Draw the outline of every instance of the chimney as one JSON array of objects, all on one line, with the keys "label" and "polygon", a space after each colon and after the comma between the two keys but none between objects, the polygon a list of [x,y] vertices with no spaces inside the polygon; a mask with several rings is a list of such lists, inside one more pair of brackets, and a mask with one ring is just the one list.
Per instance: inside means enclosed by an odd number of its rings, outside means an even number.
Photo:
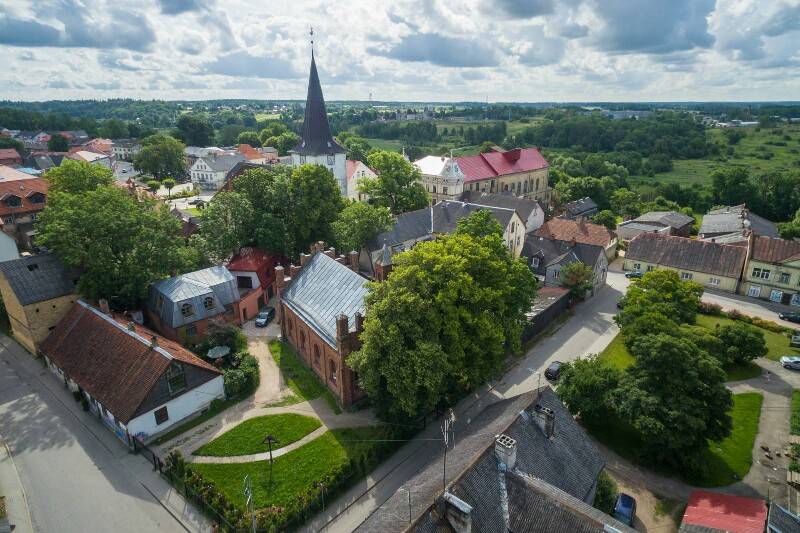
[{"label": "chimney", "polygon": [[447,522],[456,533],[471,533],[472,522],[471,517],[472,507],[468,504],[447,490],[436,501],[436,510],[440,518]]},{"label": "chimney", "polygon": [[516,440],[504,434],[496,436],[495,447],[495,454],[498,460],[504,464],[508,470],[515,468],[516,458]]},{"label": "chimney", "polygon": [[99,305],[100,311],[105,314],[110,316],[111,314],[109,305],[107,300],[105,299],[100,299],[98,303]]},{"label": "chimney", "polygon": [[509,161],[511,162],[515,162],[519,160],[521,155],[521,149],[519,148],[515,148],[504,153],[505,158]]},{"label": "chimney", "polygon": [[323,241],[318,241],[315,246],[315,248],[317,252],[321,252],[325,250],[325,242]]},{"label": "chimney", "polygon": [[354,316],[356,333],[359,333],[363,331],[363,327],[364,317],[360,312],[356,312]]},{"label": "chimney", "polygon": [[301,268],[305,266],[310,258],[310,254],[301,253],[300,256],[300,262]]},{"label": "chimney", "polygon": [[346,260],[345,256],[341,255],[335,258],[335,261],[340,264],[345,265],[346,265]]},{"label": "chimney", "polygon": [[158,340],[157,336],[153,335],[151,338],[151,348],[153,348],[154,349],[158,347]]},{"label": "chimney", "polygon": [[274,269],[275,273],[275,279],[276,287],[279,289],[285,286],[287,280],[284,272],[285,268],[281,265],[277,265]]},{"label": "chimney", "polygon": [[135,326],[135,322],[131,321],[127,323],[127,329],[132,332],[135,332],[136,330]]},{"label": "chimney", "polygon": [[554,430],[555,414],[553,410],[536,403],[534,410],[532,420],[542,431],[546,438],[551,439],[554,435]]},{"label": "chimney", "polygon": [[324,252],[323,253],[330,258],[335,258],[335,248],[331,247],[331,248],[324,250]]},{"label": "chimney", "polygon": [[348,264],[351,269],[356,272],[358,271],[359,252],[353,250],[348,253]]},{"label": "chimney", "polygon": [[293,264],[291,264],[290,267],[290,272],[289,276],[293,279],[300,273],[301,267]]},{"label": "chimney", "polygon": [[336,328],[337,340],[345,339],[349,331],[348,317],[344,314],[339,314],[336,319]]}]

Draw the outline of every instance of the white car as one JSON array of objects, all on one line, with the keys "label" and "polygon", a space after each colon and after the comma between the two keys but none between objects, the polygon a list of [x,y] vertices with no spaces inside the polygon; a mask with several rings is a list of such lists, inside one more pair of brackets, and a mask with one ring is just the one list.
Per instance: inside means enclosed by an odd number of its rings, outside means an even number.
[{"label": "white car", "polygon": [[785,368],[795,370],[800,370],[800,356],[784,356],[780,358],[781,365]]}]

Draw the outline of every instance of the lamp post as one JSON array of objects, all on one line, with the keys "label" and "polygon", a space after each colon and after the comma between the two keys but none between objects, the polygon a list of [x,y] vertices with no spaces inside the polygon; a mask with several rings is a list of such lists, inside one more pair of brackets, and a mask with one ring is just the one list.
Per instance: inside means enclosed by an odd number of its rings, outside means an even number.
[{"label": "lamp post", "polygon": [[272,449],[272,445],[278,443],[278,439],[269,433],[265,438],[263,442],[268,445],[269,451],[270,476],[270,486],[272,485],[273,473],[273,462]]}]

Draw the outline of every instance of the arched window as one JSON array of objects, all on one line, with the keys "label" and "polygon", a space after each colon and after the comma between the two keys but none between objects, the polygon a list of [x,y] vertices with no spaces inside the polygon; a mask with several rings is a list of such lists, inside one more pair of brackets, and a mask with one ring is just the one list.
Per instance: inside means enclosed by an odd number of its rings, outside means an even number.
[{"label": "arched window", "polygon": [[330,361],[329,366],[329,380],[334,384],[338,383],[337,382],[337,369],[336,365],[334,361]]},{"label": "arched window", "polygon": [[536,178],[536,190],[540,189],[539,188],[539,178]]},{"label": "arched window", "polygon": [[321,363],[321,359],[319,347],[318,345],[314,345],[314,355],[313,362],[314,366],[319,368]]},{"label": "arched window", "polygon": [[208,296],[206,297],[205,297],[203,301],[204,307],[205,309],[209,310],[214,308],[214,301],[212,297]]},{"label": "arched window", "polygon": [[301,351],[304,351],[305,349],[306,337],[304,331],[301,331],[300,334],[300,347]]},{"label": "arched window", "polygon": [[523,193],[527,193],[528,191],[528,183],[526,180],[523,185]]},{"label": "arched window", "polygon": [[181,313],[183,317],[189,317],[193,315],[194,314],[192,305],[188,303],[185,303],[181,305]]}]

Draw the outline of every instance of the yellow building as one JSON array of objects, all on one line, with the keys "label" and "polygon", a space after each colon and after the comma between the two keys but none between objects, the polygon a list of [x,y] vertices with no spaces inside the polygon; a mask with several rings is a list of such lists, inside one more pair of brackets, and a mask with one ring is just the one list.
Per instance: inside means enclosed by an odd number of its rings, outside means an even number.
[{"label": "yellow building", "polygon": [[694,281],[708,288],[733,293],[737,291],[747,255],[747,247],[722,244],[654,233],[642,233],[633,238],[628,245],[623,266],[624,270],[644,273],[656,269],[670,269],[678,272],[681,279]]},{"label": "yellow building", "polygon": [[766,299],[779,303],[800,306],[800,242],[750,234],[749,239],[750,253],[744,273],[744,278],[740,288],[740,294]]},{"label": "yellow building", "polygon": [[504,152],[495,151],[469,156],[454,158],[463,176],[463,192],[471,191],[491,193],[505,193],[532,199],[539,201],[541,205],[547,205],[550,200],[550,189],[548,185],[549,164],[536,148],[518,148]]},{"label": "yellow building", "polygon": [[67,270],[53,254],[35,255],[0,263],[0,290],[14,337],[29,351],[35,355],[40,344],[59,321],[69,310],[78,297],[74,292],[78,277]]}]

